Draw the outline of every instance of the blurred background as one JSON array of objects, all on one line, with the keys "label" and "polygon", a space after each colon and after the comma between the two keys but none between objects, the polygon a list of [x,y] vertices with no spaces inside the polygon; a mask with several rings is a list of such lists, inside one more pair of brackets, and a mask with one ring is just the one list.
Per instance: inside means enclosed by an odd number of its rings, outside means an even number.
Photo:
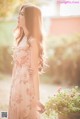
[{"label": "blurred background", "polygon": [[0,110],[8,110],[8,104],[10,91],[11,83],[11,77],[13,64],[11,64],[12,60],[11,53],[11,47],[13,43],[13,29],[16,27],[18,14],[21,4],[26,3],[32,3],[40,7],[43,17],[43,22],[44,28],[46,35],[45,40],[44,38],[46,45],[46,52],[48,57],[48,61],[49,67],[44,74],[40,76],[40,81],[41,85],[40,86],[40,91],[41,99],[44,103],[46,101],[48,96],[56,91],[59,86],[60,86],[65,89],[66,85],[70,87],[75,85],[80,86],[80,1],[76,0],[73,2],[70,0],[66,1],[56,0],[4,0],[0,0]]}]

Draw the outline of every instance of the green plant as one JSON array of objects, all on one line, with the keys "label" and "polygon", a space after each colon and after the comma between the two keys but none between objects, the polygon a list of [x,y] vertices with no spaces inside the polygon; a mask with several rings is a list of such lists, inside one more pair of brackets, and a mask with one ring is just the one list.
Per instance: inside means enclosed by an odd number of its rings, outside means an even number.
[{"label": "green plant", "polygon": [[80,91],[78,86],[76,86],[70,89],[63,90],[59,89],[56,94],[48,98],[50,99],[45,103],[45,110],[46,108],[45,114],[49,117],[51,114],[52,116],[54,112],[58,114],[68,114],[73,113],[80,112]]}]

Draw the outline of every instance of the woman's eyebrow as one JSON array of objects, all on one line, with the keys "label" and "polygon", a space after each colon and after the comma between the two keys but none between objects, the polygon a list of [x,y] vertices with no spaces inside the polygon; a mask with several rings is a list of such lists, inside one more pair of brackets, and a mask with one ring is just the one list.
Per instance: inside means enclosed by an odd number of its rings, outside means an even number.
[{"label": "woman's eyebrow", "polygon": [[23,13],[25,12],[21,12],[19,13]]},{"label": "woman's eyebrow", "polygon": [[24,12],[19,12],[19,14],[24,14]]}]

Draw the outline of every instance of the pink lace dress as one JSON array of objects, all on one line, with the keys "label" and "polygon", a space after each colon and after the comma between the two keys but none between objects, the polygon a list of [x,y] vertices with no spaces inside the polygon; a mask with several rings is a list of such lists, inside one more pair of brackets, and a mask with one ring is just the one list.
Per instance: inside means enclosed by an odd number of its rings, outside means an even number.
[{"label": "pink lace dress", "polygon": [[[13,64],[12,79],[12,83],[10,93],[9,103],[8,114],[8,119],[40,119],[40,117],[41,117],[39,112],[37,111],[37,107],[36,102],[35,104],[37,98],[35,94],[34,87],[34,79],[36,82],[36,78],[38,81],[38,60],[39,62],[38,57],[37,46],[35,40],[31,38],[29,39],[31,46],[30,48],[28,45],[26,41],[28,39],[24,36],[22,40],[18,46],[13,46],[13,53],[12,58],[13,56],[13,60],[14,66]],[[39,88],[38,84],[36,89],[39,89]],[[38,93],[39,90],[37,90]]]}]

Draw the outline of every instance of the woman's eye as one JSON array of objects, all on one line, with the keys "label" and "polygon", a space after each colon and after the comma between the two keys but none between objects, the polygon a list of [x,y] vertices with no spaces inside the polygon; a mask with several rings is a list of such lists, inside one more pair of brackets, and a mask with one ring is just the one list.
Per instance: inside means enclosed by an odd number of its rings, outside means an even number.
[{"label": "woman's eye", "polygon": [[23,16],[23,13],[20,14]]},{"label": "woman's eye", "polygon": [[23,16],[24,14],[20,12],[20,13],[18,14]]}]

